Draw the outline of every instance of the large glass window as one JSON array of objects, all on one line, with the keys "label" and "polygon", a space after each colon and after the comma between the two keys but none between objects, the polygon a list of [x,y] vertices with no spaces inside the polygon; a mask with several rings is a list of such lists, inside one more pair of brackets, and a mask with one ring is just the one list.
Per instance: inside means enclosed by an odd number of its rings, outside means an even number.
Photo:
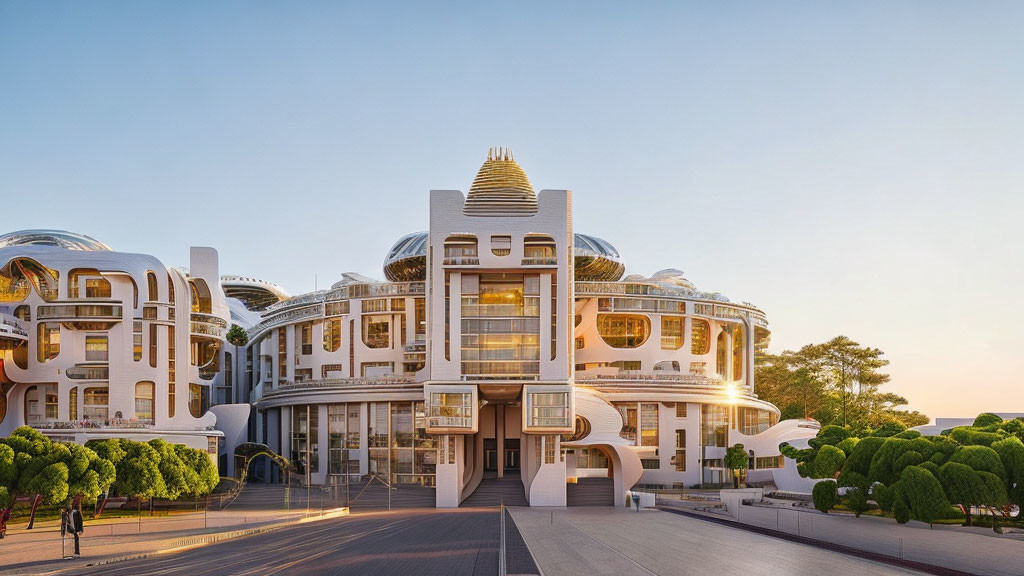
[{"label": "large glass window", "polygon": [[650,321],[648,317],[640,315],[610,314],[598,314],[597,324],[599,335],[609,346],[616,348],[637,348],[645,343],[650,334]]},{"label": "large glass window", "polygon": [[108,387],[104,386],[102,387],[88,387],[84,389],[83,400],[83,415],[86,420],[105,422],[108,418],[108,408],[109,398]]},{"label": "large glass window", "polygon": [[[176,401],[175,387],[176,385],[176,360],[175,337],[175,328],[169,325],[168,330],[168,417],[172,419],[175,415]],[[155,358],[155,352],[153,352],[153,358]],[[155,331],[153,335],[155,342]]]},{"label": "large glass window", "polygon": [[390,347],[390,325],[391,317],[388,315],[364,315],[362,318],[362,339],[364,344],[369,348],[386,348]]},{"label": "large glass window", "polygon": [[111,286],[108,280],[101,278],[88,278],[85,282],[85,294],[86,298],[111,298]]},{"label": "large glass window", "polygon": [[657,447],[659,444],[658,433],[659,435],[659,426],[658,403],[641,403],[641,445]]},{"label": "large glass window", "polygon": [[701,445],[711,447],[726,447],[728,440],[728,407],[715,405],[703,405],[701,412]]},{"label": "large glass window", "polygon": [[135,417],[139,419],[148,420],[152,420],[154,413],[154,382],[144,381],[136,383],[135,390]]},{"label": "large glass window", "polygon": [[415,340],[425,340],[426,336],[426,311],[425,298],[414,298],[415,316],[414,315],[415,324]]},{"label": "large glass window", "polygon": [[745,345],[745,328],[741,325],[736,325],[733,331],[732,344],[732,380],[739,380],[743,378],[744,374],[744,369],[745,359],[744,355]]},{"label": "large glass window", "polygon": [[330,404],[328,408],[329,441],[328,474],[360,474],[360,464],[358,458],[350,458],[350,450],[359,448],[359,416],[360,404]]},{"label": "large glass window", "polygon": [[768,410],[748,407],[741,407],[738,411],[738,427],[740,431],[747,435],[754,435],[763,432],[778,422],[778,417],[772,412]]},{"label": "large glass window", "polygon": [[445,393],[431,392],[430,397],[429,408],[427,416],[430,427],[451,428],[472,428],[472,393]]},{"label": "large glass window", "polygon": [[[78,421],[78,387],[77,386],[70,388],[69,395],[69,420],[73,422]],[[3,418],[2,414],[0,414],[0,422],[2,422]]]},{"label": "large glass window", "polygon": [[281,379],[287,378],[288,369],[287,360],[287,327],[280,327],[277,332],[278,348],[278,378]]},{"label": "large glass window", "polygon": [[39,323],[38,328],[37,351],[38,361],[42,363],[46,362],[58,356],[60,351],[60,323]]},{"label": "large glass window", "polygon": [[155,273],[150,270],[147,275],[148,301],[158,301],[158,290],[157,279]]},{"label": "large glass window", "polygon": [[86,350],[85,355],[86,361],[91,362],[104,362],[108,361],[108,337],[105,335],[91,334],[87,334],[85,341]]},{"label": "large glass window", "polygon": [[462,275],[462,373],[484,379],[537,377],[539,373],[539,276],[515,274],[484,274],[480,275]]},{"label": "large glass window", "polygon": [[200,417],[208,410],[209,404],[209,387],[190,383],[189,386],[189,412],[195,419]]},{"label": "large glass window", "polygon": [[682,347],[684,340],[684,332],[685,318],[678,316],[662,316],[661,321],[661,348],[668,350],[676,350]]},{"label": "large glass window", "polygon": [[565,427],[569,425],[568,393],[530,393],[529,397],[530,403],[530,427]]},{"label": "large glass window", "polygon": [[525,262],[526,264],[537,263],[547,263],[554,260],[556,256],[556,245],[554,239],[549,236],[543,235],[529,235],[524,238],[524,259],[533,260],[537,262]]},{"label": "large glass window", "polygon": [[730,354],[729,345],[729,337],[730,327],[724,325],[723,330],[718,334],[716,345],[716,373],[724,379],[728,377],[728,359]]},{"label": "large glass window", "polygon": [[454,235],[447,238],[444,245],[444,258],[446,263],[453,264],[459,264],[463,262],[465,258],[474,258],[478,257],[477,237],[470,235]]},{"label": "large glass window", "polygon": [[702,355],[708,353],[710,342],[710,324],[705,320],[693,318],[691,321],[691,353],[695,355]]},{"label": "large glass window", "polygon": [[291,461],[298,467],[299,474],[312,473],[318,472],[318,405],[297,405],[292,407],[292,440]]}]

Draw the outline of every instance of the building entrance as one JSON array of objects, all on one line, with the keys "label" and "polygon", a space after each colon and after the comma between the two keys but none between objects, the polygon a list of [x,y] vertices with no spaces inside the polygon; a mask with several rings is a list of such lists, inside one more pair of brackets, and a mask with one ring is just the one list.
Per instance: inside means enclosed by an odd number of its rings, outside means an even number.
[{"label": "building entrance", "polygon": [[487,438],[483,440],[484,463],[484,472],[497,472],[498,468],[497,440],[493,438]]},{"label": "building entrance", "polygon": [[506,438],[504,441],[504,470],[508,471],[512,470],[517,472],[520,468],[520,438]]}]

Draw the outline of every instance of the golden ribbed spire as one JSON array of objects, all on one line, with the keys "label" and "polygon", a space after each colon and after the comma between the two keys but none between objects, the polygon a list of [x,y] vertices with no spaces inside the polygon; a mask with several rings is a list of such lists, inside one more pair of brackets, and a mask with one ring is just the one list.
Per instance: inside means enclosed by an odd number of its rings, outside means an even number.
[{"label": "golden ribbed spire", "polygon": [[480,169],[470,188],[464,207],[464,214],[471,216],[518,216],[535,214],[537,210],[537,198],[532,186],[523,170],[515,161],[511,150],[501,147],[489,149],[486,160]]}]

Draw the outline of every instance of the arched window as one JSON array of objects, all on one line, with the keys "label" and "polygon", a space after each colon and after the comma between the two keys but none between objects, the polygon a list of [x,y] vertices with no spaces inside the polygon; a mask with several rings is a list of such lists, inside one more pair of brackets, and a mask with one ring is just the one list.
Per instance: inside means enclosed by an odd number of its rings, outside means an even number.
[{"label": "arched window", "polygon": [[155,396],[154,383],[149,381],[143,381],[137,383],[135,387],[135,418],[142,420],[152,420],[154,416],[154,400]]},{"label": "arched window", "polygon": [[553,238],[547,235],[533,234],[529,234],[524,239],[524,259],[534,259],[539,263],[555,259],[556,255],[556,244]]},{"label": "arched window", "polygon": [[691,354],[696,355],[703,355],[708,353],[710,348],[710,326],[707,321],[694,318],[691,321]]},{"label": "arched window", "polygon": [[212,306],[211,293],[205,281],[199,278],[189,279],[189,284],[192,298],[191,307],[191,312],[210,314],[212,313]]},{"label": "arched window", "polygon": [[723,378],[727,377],[729,350],[728,346],[729,328],[724,326],[723,329],[719,334],[716,343],[716,373]]},{"label": "arched window", "polygon": [[733,331],[732,348],[732,380],[739,380],[743,378],[745,361],[745,328],[741,325],[737,325]]},{"label": "arched window", "polygon": [[611,314],[599,314],[597,320],[598,331],[601,338],[610,346],[616,348],[635,348],[644,344],[650,335],[650,321],[647,316],[639,315]]},{"label": "arched window", "polygon": [[189,384],[189,412],[194,418],[198,418],[202,416],[208,404],[208,388],[197,384]]},{"label": "arched window", "polygon": [[148,301],[158,301],[158,288],[157,279],[155,273],[149,270],[147,273],[148,297]]},{"label": "arched window", "polygon": [[173,281],[169,272],[167,276],[168,284],[168,291],[169,297],[168,301],[173,304],[175,301],[175,293]]}]

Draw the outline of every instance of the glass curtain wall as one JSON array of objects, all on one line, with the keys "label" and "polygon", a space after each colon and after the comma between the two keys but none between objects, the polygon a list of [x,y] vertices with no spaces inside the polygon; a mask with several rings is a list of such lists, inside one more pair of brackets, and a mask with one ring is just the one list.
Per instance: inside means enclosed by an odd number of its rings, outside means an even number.
[{"label": "glass curtain wall", "polygon": [[425,433],[425,410],[423,401],[383,402],[370,404],[369,454],[370,472],[387,479],[393,484],[416,484],[433,487],[435,483],[435,471],[437,460],[437,445],[435,436]]},{"label": "glass curtain wall", "polygon": [[539,329],[539,274],[468,274],[462,276],[462,373],[483,379],[523,378],[532,379],[539,377],[540,342]]}]

